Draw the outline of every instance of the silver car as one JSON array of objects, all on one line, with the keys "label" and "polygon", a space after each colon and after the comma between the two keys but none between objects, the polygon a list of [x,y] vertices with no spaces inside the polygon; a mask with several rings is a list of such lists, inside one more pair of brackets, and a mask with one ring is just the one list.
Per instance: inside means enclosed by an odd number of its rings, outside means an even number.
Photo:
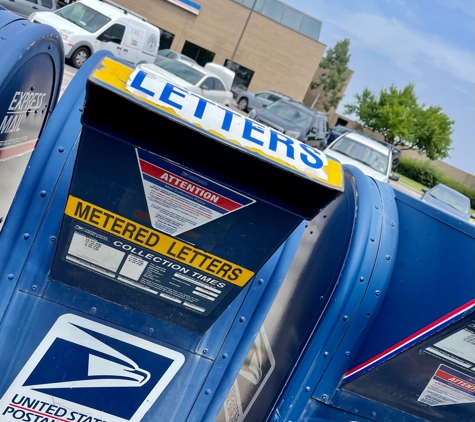
[{"label": "silver car", "polygon": [[32,13],[40,11],[43,12],[54,12],[57,8],[56,1],[54,0],[0,0],[0,5],[4,6],[7,9],[20,15],[24,17],[29,17]]},{"label": "silver car", "polygon": [[240,93],[237,97],[236,101],[240,110],[247,112],[253,109],[259,109],[272,103],[279,100],[283,99],[290,100],[291,98],[283,94],[273,91],[262,91],[254,93],[247,91]]}]

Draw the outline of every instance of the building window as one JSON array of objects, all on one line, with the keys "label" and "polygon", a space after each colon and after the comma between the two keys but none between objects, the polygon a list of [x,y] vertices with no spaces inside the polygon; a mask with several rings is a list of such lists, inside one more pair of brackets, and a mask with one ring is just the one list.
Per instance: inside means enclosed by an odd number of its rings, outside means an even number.
[{"label": "building window", "polygon": [[285,7],[284,4],[281,3],[275,0],[267,0],[265,3],[264,8],[262,12],[263,15],[269,18],[278,22],[281,22]]},{"label": "building window", "polygon": [[160,37],[159,50],[168,49],[170,49],[174,39],[175,35],[163,29],[160,29]]},{"label": "building window", "polygon": [[254,74],[254,71],[238,64],[227,59],[224,64],[224,66],[235,72],[235,77],[232,85],[247,90]]},{"label": "building window", "polygon": [[215,53],[205,49],[199,46],[186,40],[181,53],[195,60],[199,65],[203,66],[207,63],[213,61]]},{"label": "building window", "polygon": [[320,34],[321,28],[321,22],[317,21],[314,19],[308,16],[304,16],[303,18],[302,25],[300,31],[303,35],[305,35],[309,37],[316,37],[316,39],[318,39]]},{"label": "building window", "polygon": [[336,126],[347,126],[348,122],[348,121],[343,119],[339,117],[338,117],[337,121],[335,125]]},{"label": "building window", "polygon": [[120,24],[115,24],[111,26],[100,35],[97,39],[100,41],[109,42],[114,43],[120,45],[122,41],[125,30],[125,26]]},{"label": "building window", "polygon": [[253,11],[269,18],[318,42],[321,30],[322,22],[298,10],[279,0],[257,0],[254,4],[254,0],[231,0],[245,7],[250,9],[254,6]]},{"label": "building window", "polygon": [[283,17],[281,23],[286,26],[296,31],[300,31],[300,29],[302,22],[303,15],[296,10],[291,8],[286,8],[284,12]]}]

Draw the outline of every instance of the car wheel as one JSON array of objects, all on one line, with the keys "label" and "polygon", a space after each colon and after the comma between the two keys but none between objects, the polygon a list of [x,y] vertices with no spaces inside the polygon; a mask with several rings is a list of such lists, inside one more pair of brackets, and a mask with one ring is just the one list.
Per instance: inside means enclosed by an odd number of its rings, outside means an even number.
[{"label": "car wheel", "polygon": [[247,111],[248,104],[248,100],[246,98],[242,98],[239,100],[238,107],[241,111]]},{"label": "car wheel", "polygon": [[86,61],[90,56],[90,50],[85,47],[79,47],[73,54],[70,59],[72,66],[79,69]]}]

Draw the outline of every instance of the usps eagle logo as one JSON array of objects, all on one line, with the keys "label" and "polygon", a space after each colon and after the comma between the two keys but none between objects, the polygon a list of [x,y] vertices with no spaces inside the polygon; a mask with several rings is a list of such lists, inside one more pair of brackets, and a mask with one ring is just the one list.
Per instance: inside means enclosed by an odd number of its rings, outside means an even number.
[{"label": "usps eagle logo", "polygon": [[71,314],[65,314],[58,319],[30,357],[0,401],[0,412],[3,422],[13,422],[25,418],[36,421],[38,417],[51,415],[51,422],[59,420],[77,420],[80,415],[85,415],[81,420],[92,418],[109,422],[135,422],[140,420],[173,380],[185,361],[184,355],[177,351],[102,324]]}]

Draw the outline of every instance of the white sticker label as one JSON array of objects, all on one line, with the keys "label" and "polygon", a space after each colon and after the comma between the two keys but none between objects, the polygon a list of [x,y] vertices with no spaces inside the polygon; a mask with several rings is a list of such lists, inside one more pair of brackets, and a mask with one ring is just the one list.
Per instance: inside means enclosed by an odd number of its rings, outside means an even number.
[{"label": "white sticker label", "polygon": [[129,254],[119,274],[125,277],[127,277],[135,281],[138,281],[148,264],[148,262],[144,260],[139,257],[132,254]]},{"label": "white sticker label", "polygon": [[426,348],[425,352],[434,356],[450,364],[454,364],[475,373],[475,323],[471,322],[465,327],[432,345]]},{"label": "white sticker label", "polygon": [[186,359],[181,353],[150,342],[123,332],[71,314],[65,314],[58,319],[21,370],[0,401],[1,422],[35,421],[48,422],[83,422],[87,421],[102,422],[134,422],[140,420],[172,380]]},{"label": "white sticker label", "polygon": [[475,403],[475,378],[471,377],[444,365],[440,365],[436,372],[420,396],[418,401],[431,406],[436,406],[451,405],[467,403]]},{"label": "white sticker label", "polygon": [[125,253],[108,246],[93,238],[76,232],[73,236],[70,246],[68,250],[68,254],[66,259],[74,262],[78,259],[105,269],[111,272],[116,272],[125,254]]},{"label": "white sticker label", "polygon": [[161,158],[146,151],[137,150],[137,157],[142,176],[143,185],[152,226],[156,229],[168,234],[175,236],[203,225],[254,203],[254,200],[222,185]]}]

